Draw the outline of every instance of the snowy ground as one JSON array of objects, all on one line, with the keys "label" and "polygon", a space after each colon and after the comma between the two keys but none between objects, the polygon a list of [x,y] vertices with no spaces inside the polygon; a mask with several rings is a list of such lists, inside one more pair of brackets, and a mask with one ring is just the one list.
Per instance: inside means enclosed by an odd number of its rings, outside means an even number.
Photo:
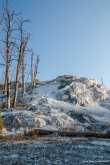
[{"label": "snowy ground", "polygon": [[110,165],[110,140],[94,139],[87,140],[87,139],[66,138],[62,138],[62,137],[58,138],[50,137],[43,138],[45,137],[35,140],[16,142],[10,142],[0,143],[0,164],[5,165],[13,165],[17,164],[22,165],[70,165]]}]

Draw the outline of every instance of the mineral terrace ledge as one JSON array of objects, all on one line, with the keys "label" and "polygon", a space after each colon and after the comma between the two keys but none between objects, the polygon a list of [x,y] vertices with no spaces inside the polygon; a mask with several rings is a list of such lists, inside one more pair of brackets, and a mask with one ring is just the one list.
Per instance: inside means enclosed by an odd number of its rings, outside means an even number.
[{"label": "mineral terrace ledge", "polygon": [[97,138],[110,139],[110,134],[97,132],[81,132],[65,131],[57,131],[53,130],[39,129],[33,129],[33,130],[26,132],[22,133],[18,133],[14,135],[15,134],[9,135],[0,135],[0,140],[2,141],[6,141],[10,140],[8,141],[16,140],[14,141],[26,140],[32,138],[32,139],[34,138],[46,136],[49,137],[47,136],[58,137],[77,137],[81,138],[79,137],[84,138],[82,137],[87,138]]}]

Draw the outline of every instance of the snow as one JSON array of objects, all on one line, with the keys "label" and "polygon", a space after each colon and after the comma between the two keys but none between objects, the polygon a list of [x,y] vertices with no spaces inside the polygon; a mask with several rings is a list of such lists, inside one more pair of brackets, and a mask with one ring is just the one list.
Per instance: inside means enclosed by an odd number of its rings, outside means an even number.
[{"label": "snow", "polygon": [[39,96],[43,96],[48,97],[55,98],[58,86],[58,83],[52,82],[54,83],[47,83],[42,85],[37,88],[35,88],[32,92],[32,94],[36,96],[38,93]]},{"label": "snow", "polygon": [[3,113],[4,122],[6,127],[10,127],[11,129],[15,128],[15,131],[21,132],[28,128],[37,128],[44,129],[42,128],[53,130],[71,129],[77,132],[78,131],[80,132],[93,129],[97,131],[105,131],[101,128],[108,129],[110,124],[109,118],[110,120],[110,112],[106,105],[110,105],[110,97],[109,90],[102,84],[96,80],[73,76],[66,75],[64,76],[60,76],[55,79],[51,81],[44,82],[44,83],[33,88],[31,88],[26,92],[24,97],[24,101],[30,105],[30,108],[22,111],[6,112]]}]

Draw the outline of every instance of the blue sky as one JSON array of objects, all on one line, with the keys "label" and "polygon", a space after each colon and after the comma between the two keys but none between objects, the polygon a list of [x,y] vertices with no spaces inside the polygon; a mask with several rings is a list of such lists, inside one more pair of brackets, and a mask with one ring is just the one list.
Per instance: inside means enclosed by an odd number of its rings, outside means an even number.
[{"label": "blue sky", "polygon": [[[30,26],[28,24],[28,31],[30,31],[32,35],[31,38],[31,45],[35,52],[39,54],[41,59],[39,70],[39,78],[45,80],[54,78],[58,75],[65,74],[70,74],[84,76],[92,78],[96,78],[100,80],[102,76],[104,81],[108,85],[110,85],[110,0],[11,0],[11,6],[18,11],[22,12],[23,16],[31,20]],[[1,4],[2,4],[4,0],[0,0]]]}]

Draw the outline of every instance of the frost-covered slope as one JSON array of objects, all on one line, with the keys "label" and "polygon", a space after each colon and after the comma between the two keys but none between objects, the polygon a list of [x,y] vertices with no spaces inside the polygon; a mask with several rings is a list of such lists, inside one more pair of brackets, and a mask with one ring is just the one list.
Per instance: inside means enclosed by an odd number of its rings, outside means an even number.
[{"label": "frost-covered slope", "polygon": [[24,128],[23,129],[28,127],[35,128],[51,129],[56,130],[71,129],[76,132],[93,131],[105,131],[109,129],[110,123],[109,118],[110,120],[110,111],[106,107],[106,101],[109,105],[110,96],[109,91],[104,85],[99,82],[95,80],[79,77],[67,75],[63,76],[60,76],[55,79],[51,81],[44,82],[39,85],[37,85],[33,88],[30,86],[28,87],[24,97],[24,102],[30,105],[30,108],[23,111],[12,112],[4,113],[4,119],[6,127],[17,128]]},{"label": "frost-covered slope", "polygon": [[37,102],[37,96],[38,98],[41,97],[52,98],[56,100],[64,101],[65,102],[72,103],[73,105],[78,104],[76,105],[84,106],[93,105],[93,104],[102,102],[107,99],[109,98],[109,91],[104,85],[97,81],[92,79],[83,78],[72,76],[61,76],[59,77],[58,77],[52,81],[45,82],[45,83],[35,87],[36,88],[33,88],[31,92],[29,91],[28,90],[29,95],[29,99],[31,95],[33,97],[30,99],[34,100],[34,97]]}]

